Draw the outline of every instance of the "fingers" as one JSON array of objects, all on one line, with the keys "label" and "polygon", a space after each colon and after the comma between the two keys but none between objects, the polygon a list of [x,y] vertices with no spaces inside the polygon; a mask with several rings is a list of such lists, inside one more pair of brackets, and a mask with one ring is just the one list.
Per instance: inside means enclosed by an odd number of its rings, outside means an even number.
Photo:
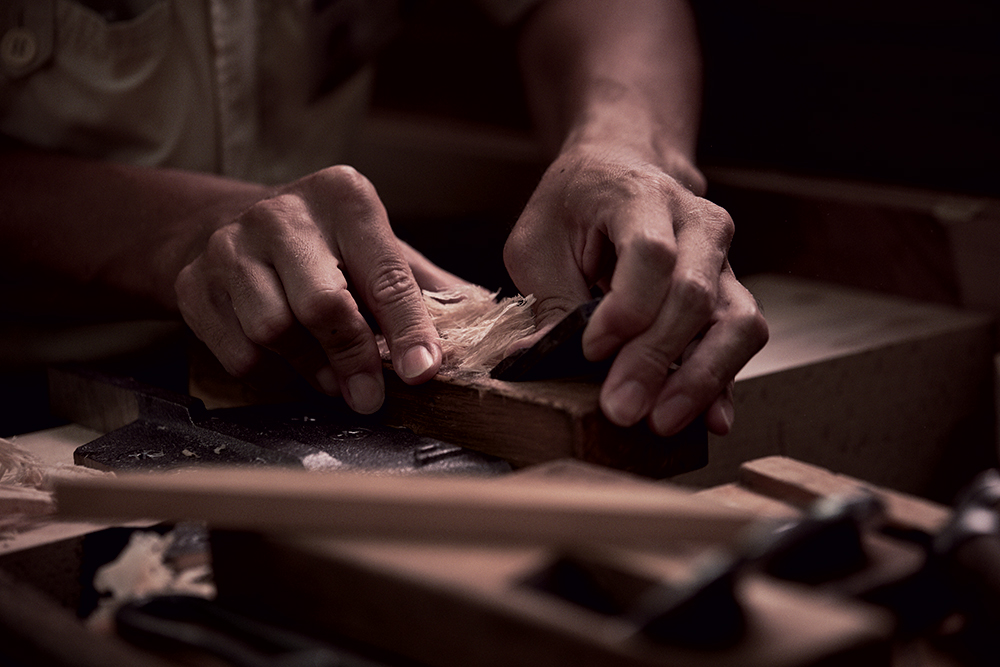
[{"label": "fingers", "polygon": [[[215,231],[202,254],[179,274],[176,284],[181,311],[191,328],[209,346],[230,373],[243,378],[254,373],[271,352],[279,355],[317,388],[331,395],[342,395],[351,408],[364,414],[376,411],[385,399],[381,361],[374,335],[358,308],[361,301],[371,311],[387,339],[395,368],[405,382],[418,383],[434,375],[442,360],[436,332],[424,308],[420,290],[371,185],[351,169],[333,168],[315,174],[252,206],[235,221]],[[436,279],[444,279],[446,272],[430,274]]]},{"label": "fingers", "polygon": [[665,218],[663,226],[649,227],[644,220],[631,215],[626,216],[617,228],[613,228],[613,242],[618,254],[618,261],[611,280],[610,289],[594,313],[584,334],[583,347],[586,356],[592,360],[600,360],[608,357],[625,343],[649,328],[659,315],[671,284],[677,258],[676,242],[669,231],[672,227],[668,212],[662,212],[656,217]]},{"label": "fingers", "polygon": [[183,268],[175,283],[179,308],[186,323],[215,355],[227,372],[236,377],[249,379],[261,365],[263,350],[249,339],[244,333],[235,312],[228,292],[221,290],[208,292],[202,289],[207,277],[205,263],[199,260]]},{"label": "fingers", "polygon": [[731,428],[734,416],[732,396],[732,383],[737,373],[766,343],[768,336],[766,323],[753,296],[739,283],[727,267],[720,279],[720,295],[712,320],[703,337],[692,345],[678,369],[667,377],[654,401],[648,420],[653,431],[662,435],[672,435],[700,414],[706,412],[707,426],[713,433],[724,435]]},{"label": "fingers", "polygon": [[[660,392],[672,370],[673,363],[678,360],[686,347],[703,329],[711,314],[715,298],[714,279],[681,274],[672,277],[670,293],[655,321],[650,327],[624,345],[616,358],[602,387],[601,400],[602,408],[610,420],[622,426],[630,426],[649,415]],[[692,397],[681,395],[678,400]]]},{"label": "fingers", "polygon": [[607,231],[618,255],[609,291],[595,312],[585,332],[583,342],[585,354],[593,360],[604,359],[662,319],[660,328],[669,331],[667,348],[675,355],[703,327],[710,313],[717,289],[718,275],[725,258],[733,232],[732,220],[724,210],[705,200],[681,192],[672,199],[654,198],[651,205],[634,211],[622,210]]},{"label": "fingers", "polygon": [[[442,361],[442,353],[436,330],[425,308],[420,288],[409,266],[404,248],[392,232],[385,212],[370,182],[352,169],[344,167],[324,172],[316,178],[324,193],[341,201],[363,202],[367,205],[349,207],[350,224],[337,224],[334,231],[334,251],[341,257],[354,289],[376,319],[389,347],[393,366],[400,378],[410,384],[422,383],[435,375]],[[426,261],[420,266],[426,278],[433,265]],[[448,274],[438,269],[431,277],[446,280]]]}]

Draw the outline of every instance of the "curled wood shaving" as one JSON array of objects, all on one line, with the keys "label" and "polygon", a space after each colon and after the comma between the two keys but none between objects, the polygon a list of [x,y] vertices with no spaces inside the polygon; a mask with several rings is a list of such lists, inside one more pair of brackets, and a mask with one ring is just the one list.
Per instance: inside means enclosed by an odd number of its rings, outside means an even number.
[{"label": "curled wood shaving", "polygon": [[[532,309],[535,299],[532,295],[510,297],[497,300],[498,293],[473,285],[465,285],[438,292],[423,291],[425,306],[438,332],[443,353],[442,374],[454,376],[483,376],[512,351],[514,345],[532,335],[536,331]],[[390,360],[389,348],[383,337],[378,336],[378,345],[383,359]]]},{"label": "curled wood shaving", "polygon": [[531,307],[535,300],[532,295],[510,297],[497,300],[497,294],[476,286],[463,286],[440,292],[425,292],[424,296],[427,309],[440,335],[444,357],[442,366],[444,370],[478,373],[486,373],[506,356],[511,346],[534,333],[535,325]]}]

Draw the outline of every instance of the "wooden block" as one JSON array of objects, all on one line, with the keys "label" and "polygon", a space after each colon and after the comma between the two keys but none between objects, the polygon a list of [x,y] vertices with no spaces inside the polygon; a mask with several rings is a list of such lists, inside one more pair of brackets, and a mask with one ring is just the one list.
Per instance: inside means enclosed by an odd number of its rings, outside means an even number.
[{"label": "wooden block", "polygon": [[889,524],[902,529],[918,529],[930,534],[935,534],[942,529],[949,519],[951,512],[949,508],[921,498],[873,485],[858,479],[833,473],[824,469],[785,457],[775,456],[747,462],[741,466],[739,483],[743,488],[765,497],[774,499],[804,509],[820,498],[835,496],[847,496],[861,492],[871,492],[886,504],[886,519]]},{"label": "wooden block", "polygon": [[[628,429],[616,426],[605,418],[598,404],[600,384],[574,380],[507,382],[486,378],[457,377],[441,374],[419,386],[406,385],[386,363],[384,371],[387,398],[376,416],[386,424],[504,458],[519,467],[565,458],[574,458],[655,478],[663,478],[703,467],[707,462],[707,431],[702,420],[670,439],[656,436],[643,424]],[[209,409],[301,399],[303,396],[256,391],[228,376],[215,359],[199,344],[192,348],[190,394],[202,400]]]},{"label": "wooden block", "polygon": [[748,363],[735,379],[736,422],[728,437],[709,436],[709,465],[704,469],[675,478],[676,482],[708,487],[733,481],[742,462],[771,455],[787,456],[890,488],[949,502],[954,492],[976,473],[996,462],[992,433],[991,383],[992,319],[981,314],[790,277],[760,275],[743,281],[762,303],[772,336],[763,350]]},{"label": "wooden block", "polygon": [[[750,575],[736,589],[749,618],[747,634],[733,647],[714,649],[693,649],[657,644],[643,637],[621,616],[594,611],[525,583],[551,564],[557,554],[546,550],[500,547],[485,549],[400,542],[394,543],[284,537],[265,538],[231,533],[212,535],[220,602],[241,607],[268,608],[294,621],[297,627],[322,635],[334,632],[436,667],[517,665],[555,667],[619,666],[784,667],[813,664],[887,664],[886,642],[892,624],[881,610]],[[619,554],[594,556],[592,562],[606,572],[635,582],[673,581],[691,566],[668,556]]]},{"label": "wooden block", "polygon": [[466,542],[556,544],[567,543],[631,545],[638,547],[657,547],[676,538],[721,543],[730,542],[754,517],[747,512],[711,505],[694,499],[688,492],[662,485],[634,485],[625,494],[620,489],[570,481],[523,479],[515,484],[498,480],[452,476],[386,476],[344,472],[320,473],[287,469],[253,469],[245,468],[188,470],[164,474],[121,474],[111,478],[68,479],[57,482],[55,494],[60,517],[69,518],[202,520],[221,528],[284,532],[303,532],[345,536]]},{"label": "wooden block", "polygon": [[643,423],[630,428],[621,428],[608,421],[598,405],[600,385],[592,382],[560,381],[505,382],[488,378],[465,379],[440,375],[423,385],[409,387],[387,368],[386,374],[386,399],[382,413],[387,424],[408,428],[418,434],[441,439],[501,457],[519,466],[570,457],[659,478],[697,469],[707,463],[707,434],[703,422],[696,422],[676,436],[668,438],[658,437]]},{"label": "wooden block", "polygon": [[760,517],[789,518],[801,517],[803,513],[801,509],[780,498],[759,494],[737,483],[731,483],[708,488],[697,492],[696,496],[710,501],[717,504],[751,512]]}]

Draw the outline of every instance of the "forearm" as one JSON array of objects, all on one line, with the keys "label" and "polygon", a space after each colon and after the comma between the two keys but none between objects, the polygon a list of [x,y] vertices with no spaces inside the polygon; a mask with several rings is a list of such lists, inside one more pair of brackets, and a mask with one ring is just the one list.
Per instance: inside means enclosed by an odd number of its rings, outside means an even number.
[{"label": "forearm", "polygon": [[545,141],[554,150],[572,143],[603,142],[611,138],[618,145],[645,152],[655,160],[668,164],[680,160],[693,165],[700,111],[701,67],[693,15],[684,0],[545,0],[524,26],[520,51],[528,99]]},{"label": "forearm", "polygon": [[199,173],[146,168],[87,160],[29,150],[10,149],[0,153],[0,264],[5,274],[51,287],[50,305],[59,307],[59,285],[82,286],[105,302],[121,297],[122,306],[169,314],[178,312],[173,280],[215,228],[258,198],[261,187]]}]

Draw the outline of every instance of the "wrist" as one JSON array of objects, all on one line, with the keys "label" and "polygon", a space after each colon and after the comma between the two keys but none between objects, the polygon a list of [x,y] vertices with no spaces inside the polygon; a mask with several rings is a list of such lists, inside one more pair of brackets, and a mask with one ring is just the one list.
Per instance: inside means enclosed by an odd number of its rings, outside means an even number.
[{"label": "wrist", "polygon": [[696,195],[703,196],[706,189],[706,179],[696,165],[694,151],[696,135],[695,128],[686,128],[682,120],[671,122],[660,119],[640,102],[628,100],[627,92],[621,91],[616,95],[608,89],[596,102],[590,104],[580,113],[568,132],[559,153],[594,153],[602,155],[614,155],[654,165]]}]

